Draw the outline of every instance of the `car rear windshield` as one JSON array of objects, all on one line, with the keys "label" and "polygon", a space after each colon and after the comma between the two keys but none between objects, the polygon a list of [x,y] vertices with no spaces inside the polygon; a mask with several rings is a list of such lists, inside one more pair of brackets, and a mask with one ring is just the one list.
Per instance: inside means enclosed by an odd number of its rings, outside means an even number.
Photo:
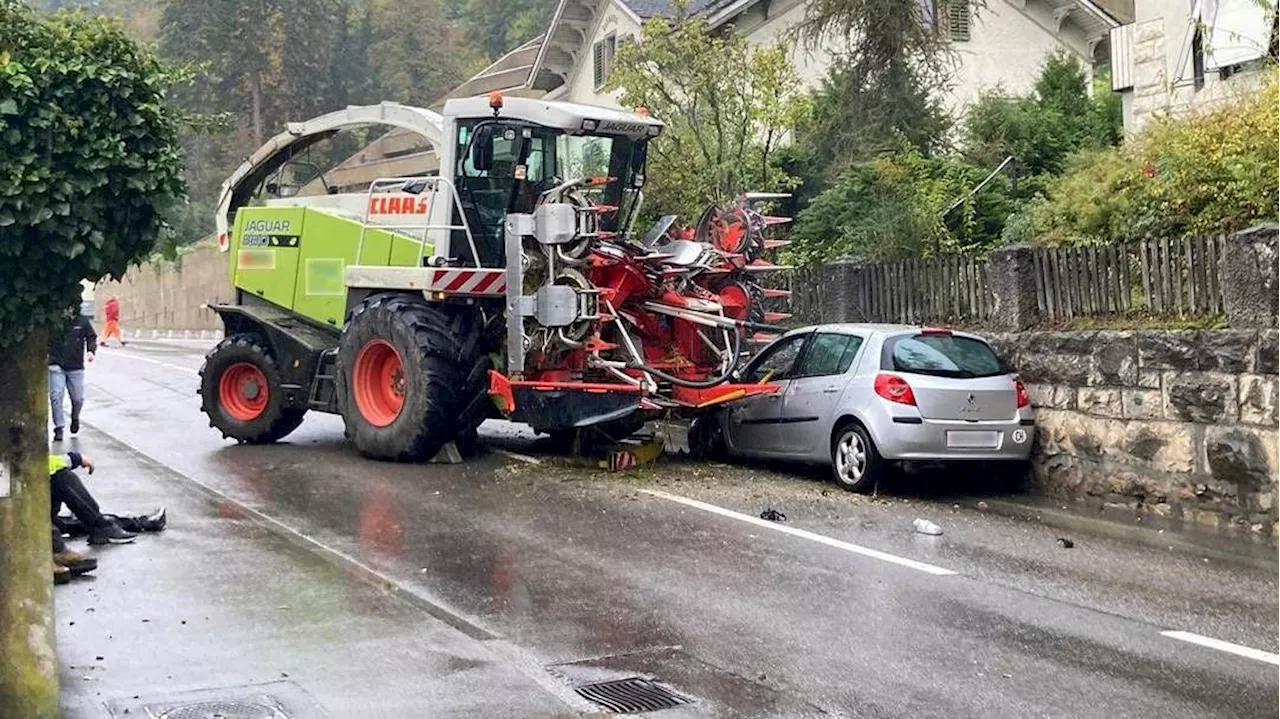
[{"label": "car rear windshield", "polygon": [[995,376],[1007,373],[1007,369],[988,344],[980,340],[968,337],[939,334],[902,335],[889,340],[885,345],[883,368],[909,373],[958,378],[974,378]]}]

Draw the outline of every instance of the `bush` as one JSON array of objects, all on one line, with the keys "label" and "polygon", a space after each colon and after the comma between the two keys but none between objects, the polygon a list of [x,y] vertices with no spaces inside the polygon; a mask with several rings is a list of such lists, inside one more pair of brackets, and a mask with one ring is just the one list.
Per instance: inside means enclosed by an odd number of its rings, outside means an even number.
[{"label": "bush", "polygon": [[1036,83],[1034,94],[1026,97],[1010,96],[999,90],[984,92],[966,111],[963,143],[966,155],[978,165],[994,168],[1008,156],[1016,158],[1019,175],[1029,178],[1019,195],[1028,198],[1043,186],[1037,176],[1062,173],[1070,155],[1083,149],[1100,149],[1116,145],[1121,140],[1122,122],[1119,96],[1111,92],[1108,72],[1103,71],[1096,76],[1091,98],[1085,69],[1076,55],[1058,51],[1047,58]]},{"label": "bush", "polygon": [[982,252],[999,244],[1001,229],[1010,210],[1007,178],[997,177],[971,197],[967,196],[989,173],[956,157],[926,157],[908,145],[895,154],[855,164],[799,214],[791,236],[793,241],[789,261],[810,265],[847,256],[878,260],[956,252]]},{"label": "bush", "polygon": [[1048,244],[1095,244],[1151,238],[1224,233],[1242,229],[1262,221],[1276,222],[1280,172],[1276,159],[1280,149],[1276,134],[1279,122],[1277,73],[1270,68],[1259,89],[1215,110],[1188,117],[1157,119],[1142,136],[1124,148],[1083,154],[1073,159],[1066,174],[1047,185],[1046,197],[1025,209],[1025,238]]}]

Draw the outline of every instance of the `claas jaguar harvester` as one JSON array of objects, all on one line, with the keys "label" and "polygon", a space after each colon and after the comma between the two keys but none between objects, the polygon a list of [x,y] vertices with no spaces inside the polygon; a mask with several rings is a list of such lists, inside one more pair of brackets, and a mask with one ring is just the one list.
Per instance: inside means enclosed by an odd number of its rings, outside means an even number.
[{"label": "claas jaguar harvester", "polygon": [[[752,343],[769,339],[784,315],[765,311],[766,300],[786,292],[762,289],[758,275],[774,268],[763,255],[783,242],[771,239],[774,226],[786,221],[763,213],[761,203],[778,195],[746,194],[731,203],[712,205],[691,225],[665,216],[649,227],[633,228],[642,210],[647,152],[664,125],[646,113],[495,95],[449,100],[441,113],[392,103],[350,108],[290,126],[258,150],[224,183],[216,218],[219,244],[228,252],[235,302],[213,307],[225,324],[225,339],[210,352],[201,371],[202,406],[214,428],[243,443],[273,442],[292,432],[310,410],[342,415],[347,437],[368,457],[403,461],[428,460],[450,441],[461,449],[475,442],[477,426],[488,417],[507,417],[541,433],[570,434],[589,428],[616,439],[627,435],[652,418],[690,416],[714,405],[778,389],[767,383],[735,384],[732,371]],[[306,160],[309,148],[343,130],[368,125],[394,126],[425,137],[440,170],[434,175],[378,179],[359,192],[341,193]]]}]

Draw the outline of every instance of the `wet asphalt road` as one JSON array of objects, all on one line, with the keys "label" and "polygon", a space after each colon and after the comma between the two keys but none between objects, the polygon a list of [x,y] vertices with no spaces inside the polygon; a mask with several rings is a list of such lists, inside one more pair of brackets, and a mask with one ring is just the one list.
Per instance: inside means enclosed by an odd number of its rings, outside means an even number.
[{"label": "wet asphalt road", "polygon": [[[493,445],[539,459],[536,465],[496,451],[461,465],[395,465],[364,460],[343,443],[340,419],[314,414],[284,444],[238,447],[208,427],[194,391],[203,348],[197,343],[139,343],[103,350],[89,372],[87,423],[190,479],[227,496],[386,577],[415,599],[419,609],[477,641],[509,644],[570,681],[629,673],[654,674],[701,701],[667,713],[673,716],[1030,717],[1260,717],[1277,715],[1277,665],[1172,638],[1160,632],[1183,631],[1267,652],[1277,652],[1277,573],[1098,537],[1074,536],[1075,548],[1067,551],[1054,542],[1060,531],[921,498],[851,496],[822,481],[822,474],[670,462],[621,476],[577,468],[542,452],[539,444],[497,423],[484,426]],[[747,520],[768,506],[785,512],[793,535]],[[918,515],[943,525],[944,537],[924,537],[909,528]]]}]

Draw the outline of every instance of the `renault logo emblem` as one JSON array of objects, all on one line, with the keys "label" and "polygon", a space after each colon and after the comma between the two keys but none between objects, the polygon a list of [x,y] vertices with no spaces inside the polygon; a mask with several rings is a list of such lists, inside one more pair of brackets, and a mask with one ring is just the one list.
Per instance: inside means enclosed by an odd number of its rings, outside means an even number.
[{"label": "renault logo emblem", "polygon": [[967,397],[967,403],[971,406],[975,406],[975,396],[973,393],[969,393]]}]

